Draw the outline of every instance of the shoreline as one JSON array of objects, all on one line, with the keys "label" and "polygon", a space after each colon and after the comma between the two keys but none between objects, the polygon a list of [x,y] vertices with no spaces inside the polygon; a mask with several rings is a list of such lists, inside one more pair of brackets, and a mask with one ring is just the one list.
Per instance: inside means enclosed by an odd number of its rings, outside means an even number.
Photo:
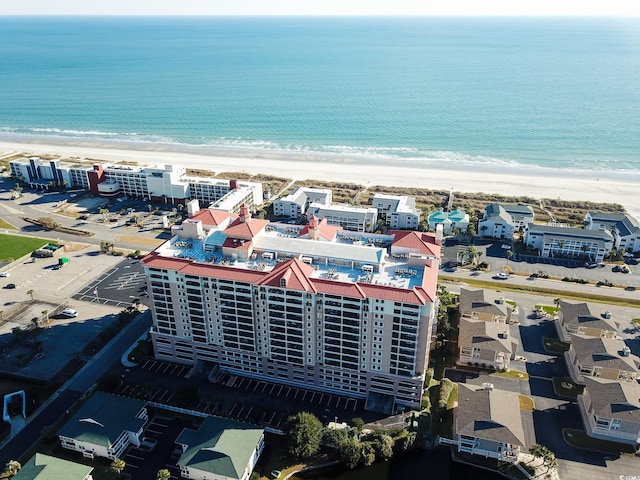
[{"label": "shoreline", "polygon": [[463,164],[456,168],[446,165],[417,165],[416,161],[360,155],[327,154],[318,152],[277,152],[257,149],[210,147],[151,143],[113,142],[93,140],[7,135],[0,135],[0,153],[15,152],[35,156],[48,154],[68,158],[88,158],[110,162],[133,161],[142,165],[177,164],[190,168],[222,172],[242,172],[250,174],[263,174],[298,180],[344,181],[369,187],[374,185],[447,190],[469,193],[482,193],[509,196],[528,196],[538,199],[545,198],[622,204],[631,215],[640,219],[640,206],[633,201],[640,190],[640,173],[613,172],[577,172],[521,166],[475,165]]}]

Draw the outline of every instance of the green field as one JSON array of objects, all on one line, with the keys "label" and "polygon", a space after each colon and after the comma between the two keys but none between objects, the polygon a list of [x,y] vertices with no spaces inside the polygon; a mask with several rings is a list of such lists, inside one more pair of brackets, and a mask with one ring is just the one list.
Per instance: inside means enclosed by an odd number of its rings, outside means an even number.
[{"label": "green field", "polygon": [[46,245],[50,241],[43,239],[0,234],[0,261],[6,261],[10,259],[16,260],[34,250]]}]

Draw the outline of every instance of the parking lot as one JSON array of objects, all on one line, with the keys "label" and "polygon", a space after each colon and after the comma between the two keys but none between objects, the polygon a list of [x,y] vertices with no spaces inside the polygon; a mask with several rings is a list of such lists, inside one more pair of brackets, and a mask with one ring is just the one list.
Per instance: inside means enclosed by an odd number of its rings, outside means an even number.
[{"label": "parking lot", "polygon": [[165,469],[169,470],[174,480],[180,478],[180,471],[175,462],[179,457],[174,454],[176,445],[175,441],[184,428],[195,428],[197,420],[184,416],[178,416],[162,410],[151,409],[150,415],[151,419],[145,430],[141,447],[137,448],[133,447],[128,450],[124,458],[126,465],[124,473],[137,480],[156,480],[158,470]]},{"label": "parking lot", "polygon": [[117,307],[125,307],[131,305],[136,297],[140,300],[142,304],[149,306],[150,302],[147,296],[147,291],[146,282],[142,266],[139,261],[125,258],[119,264],[115,265],[99,277],[92,282],[88,284],[73,297],[78,300],[106,305],[111,305]]},{"label": "parking lot", "polygon": [[[228,373],[223,375],[219,383],[213,384],[206,380],[206,375],[200,376],[189,366],[146,358],[141,361],[138,367],[128,369],[122,375],[122,381],[116,393],[134,398],[147,399],[164,405],[183,406],[188,401],[189,409],[208,414],[277,429],[282,429],[288,416],[297,411],[310,411],[325,423],[336,420],[349,422],[353,417],[362,417],[373,421],[379,419],[380,415],[364,410],[364,399],[356,399],[344,396],[233,375]],[[193,391],[185,393],[187,387]]]}]

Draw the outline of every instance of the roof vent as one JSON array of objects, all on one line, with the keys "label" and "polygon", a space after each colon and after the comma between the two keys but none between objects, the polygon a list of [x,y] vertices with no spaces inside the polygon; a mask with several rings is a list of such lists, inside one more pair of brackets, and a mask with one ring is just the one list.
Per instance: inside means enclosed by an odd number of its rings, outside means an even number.
[{"label": "roof vent", "polygon": [[500,339],[501,338],[505,339],[509,338],[509,332],[507,331],[503,331],[498,335]]},{"label": "roof vent", "polygon": [[484,382],[483,384],[482,382],[482,386],[484,390],[492,390],[494,389],[494,385],[493,384],[488,382]]},{"label": "roof vent", "polygon": [[622,350],[622,356],[624,357],[628,357],[630,355],[631,351],[631,350],[628,346],[624,346]]}]

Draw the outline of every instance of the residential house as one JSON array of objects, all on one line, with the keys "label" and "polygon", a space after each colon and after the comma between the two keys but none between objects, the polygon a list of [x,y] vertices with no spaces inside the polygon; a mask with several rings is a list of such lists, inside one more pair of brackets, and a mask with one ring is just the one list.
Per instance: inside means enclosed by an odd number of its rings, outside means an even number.
[{"label": "residential house", "polygon": [[583,393],[576,396],[586,433],[592,437],[622,443],[631,444],[637,448],[640,441],[640,385],[636,382],[622,382],[600,378],[586,377],[584,381],[585,387]]},{"label": "residential house", "polygon": [[515,231],[526,226],[529,223],[533,223],[535,214],[531,206],[508,204],[493,203],[486,206],[482,219],[479,222],[478,231],[481,236],[502,239],[511,239]]},{"label": "residential house", "polygon": [[255,426],[231,420],[211,416],[206,417],[198,429],[184,429],[175,442],[181,447],[182,453],[177,462],[182,477],[197,480],[205,479],[210,480],[248,480],[250,477],[264,447],[264,430]]},{"label": "residential house", "polygon": [[638,368],[640,359],[631,353],[629,348],[622,340],[614,338],[591,337],[577,334],[569,334],[571,347],[564,355],[572,379],[577,382],[582,382],[584,378],[589,376],[622,381],[635,381],[640,375]]},{"label": "residential house", "polygon": [[593,262],[601,262],[606,254],[610,252],[613,247],[613,237],[606,231],[587,230],[582,228],[529,224],[525,228],[523,242],[528,248],[537,250],[540,257],[560,257],[581,259]]},{"label": "residential house", "polygon": [[518,394],[510,391],[495,390],[490,382],[479,386],[466,384],[458,384],[458,405],[454,412],[454,441],[441,439],[441,443],[451,444],[457,447],[458,452],[464,452],[486,458],[491,458],[506,462],[514,463],[518,461],[519,454],[527,452],[529,445],[524,429]]},{"label": "residential house", "polygon": [[97,456],[112,459],[119,458],[129,445],[140,446],[140,439],[148,420],[148,416],[145,401],[123,397],[102,392],[95,392],[63,426],[58,432],[62,447],[82,453],[86,458],[93,458]]},{"label": "residential house", "polygon": [[585,229],[609,232],[615,241],[613,247],[617,250],[623,250],[631,252],[640,252],[640,224],[635,218],[628,214],[624,213],[587,212],[585,216]]},{"label": "residential house", "polygon": [[454,230],[458,230],[461,233],[466,233],[469,225],[470,216],[462,208],[456,208],[458,209],[447,212],[445,212],[442,208],[430,214],[428,218],[428,229],[435,231],[438,224],[443,225],[443,232],[446,234],[451,234]]},{"label": "residential house", "polygon": [[481,320],[487,322],[510,323],[513,310],[513,306],[506,302],[504,298],[485,290],[472,290],[460,288],[459,309],[461,317],[476,320]]},{"label": "residential house", "polygon": [[566,342],[570,341],[569,334],[578,334],[591,337],[614,338],[618,336],[619,325],[611,319],[611,312],[606,310],[601,314],[597,314],[593,312],[593,308],[586,303],[572,303],[564,301],[559,301],[559,314],[555,322],[556,329],[561,340]]},{"label": "residential house", "polygon": [[12,480],[92,480],[92,475],[93,467],[58,458],[40,453],[37,453],[25,463],[17,474],[13,476]]},{"label": "residential house", "polygon": [[477,365],[487,368],[502,370],[508,369],[511,360],[515,358],[517,342],[509,336],[508,326],[501,323],[473,320],[462,318],[459,325],[459,337],[458,342],[459,350],[458,363],[464,365]]}]

